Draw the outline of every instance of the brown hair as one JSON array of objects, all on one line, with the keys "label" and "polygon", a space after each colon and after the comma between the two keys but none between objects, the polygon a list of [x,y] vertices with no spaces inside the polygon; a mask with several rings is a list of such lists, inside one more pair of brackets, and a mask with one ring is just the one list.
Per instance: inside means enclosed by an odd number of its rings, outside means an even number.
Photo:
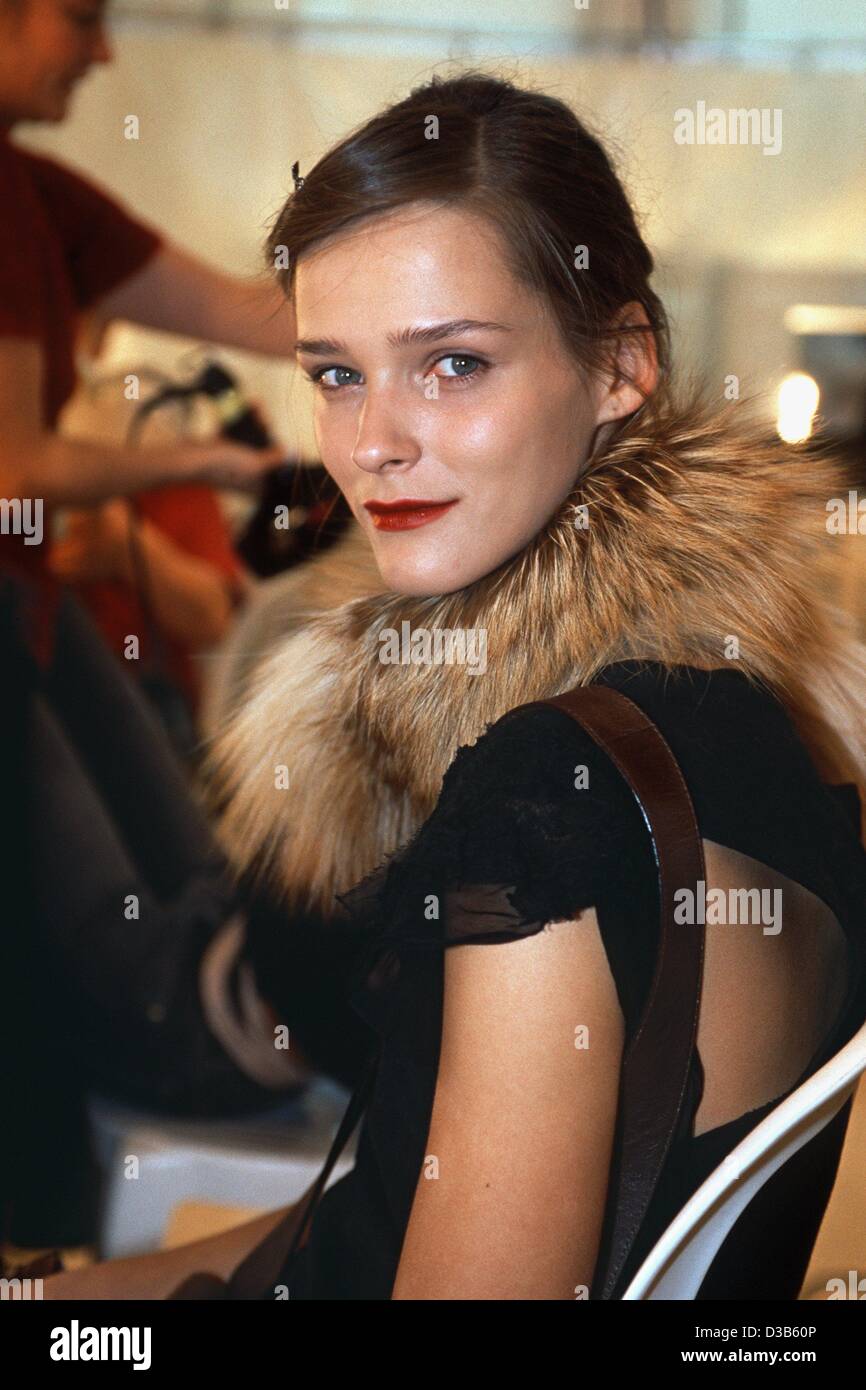
[{"label": "brown hair", "polygon": [[[648,283],[654,265],[625,192],[602,146],[563,101],[481,72],[466,72],[456,77],[432,79],[361,126],[326,153],[300,183],[279,212],[266,241],[265,255],[280,284],[290,298],[299,257],[315,244],[365,218],[391,211],[419,199],[459,205],[489,218],[502,235],[512,271],[520,281],[546,297],[572,355],[586,368],[599,367],[605,342],[628,333],[653,333],[662,380],[670,370],[670,330],[663,305]],[[641,303],[650,326],[609,327],[612,316],[630,300]],[[587,247],[587,268],[576,268],[576,247]]]}]

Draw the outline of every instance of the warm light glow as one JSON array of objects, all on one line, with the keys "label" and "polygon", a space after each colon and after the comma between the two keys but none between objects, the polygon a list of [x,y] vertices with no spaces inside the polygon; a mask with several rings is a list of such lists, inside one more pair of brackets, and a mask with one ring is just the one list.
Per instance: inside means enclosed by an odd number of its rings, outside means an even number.
[{"label": "warm light glow", "polygon": [[784,313],[784,326],[790,333],[798,335],[866,335],[866,306],[854,305],[828,305],[798,304],[790,306]]},{"label": "warm light glow", "polygon": [[778,392],[777,432],[784,441],[791,443],[803,442],[809,438],[812,432],[814,417],[818,407],[820,394],[817,382],[809,374],[795,371],[786,376],[781,383]]}]

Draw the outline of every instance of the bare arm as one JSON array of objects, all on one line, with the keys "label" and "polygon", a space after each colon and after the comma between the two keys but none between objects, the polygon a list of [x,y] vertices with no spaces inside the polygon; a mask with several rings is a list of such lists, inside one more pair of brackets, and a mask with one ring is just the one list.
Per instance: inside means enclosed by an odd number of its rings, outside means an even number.
[{"label": "bare arm", "polygon": [[[504,944],[467,944],[450,947],[446,955],[442,1047],[424,1167],[420,1175],[392,1296],[396,1299],[522,1300],[575,1298],[580,1287],[590,1287],[598,1254],[615,1124],[624,1022],[594,911],[588,910],[576,921],[555,924],[536,935]],[[588,1046],[576,1046],[576,1029],[586,1027]]]},{"label": "bare arm", "polygon": [[218,486],[253,487],[264,471],[280,462],[284,452],[278,448],[257,451],[226,441],[184,441],[175,444],[137,448],[118,447],[65,438],[43,427],[41,409],[44,365],[42,349],[36,340],[0,337],[0,496],[40,498],[49,505],[87,504],[178,481],[206,481]]},{"label": "bare arm", "polygon": [[170,242],[165,244],[138,271],[97,302],[93,310],[103,322],[124,319],[161,330],[233,346],[268,355],[289,357],[294,353],[295,329],[294,311],[276,284],[265,277],[243,279],[227,274]]},{"label": "bare arm", "polygon": [[189,1276],[199,1273],[210,1273],[228,1280],[245,1257],[282,1219],[292,1208],[288,1206],[265,1214],[223,1233],[170,1250],[104,1262],[79,1270],[66,1271],[43,1279],[43,1298],[53,1300],[161,1300],[166,1298]]},{"label": "bare arm", "polygon": [[[156,618],[164,631],[196,650],[220,641],[226,632],[232,615],[232,604],[227,577],[221,570],[200,557],[186,552],[145,519],[139,524],[138,536],[147,570],[150,596]],[[124,551],[123,575],[133,586],[137,579],[129,548]]]},{"label": "bare arm", "polygon": [[[229,577],[220,567],[199,555],[187,551],[146,518],[138,517],[134,538],[146,571],[148,596],[160,629],[195,651],[217,642],[225,635],[233,610]],[[59,579],[72,584],[102,579],[119,580],[136,590],[140,582],[131,532],[133,520],[127,501],[117,498],[97,508],[70,512],[65,537],[52,545],[49,564]]]}]

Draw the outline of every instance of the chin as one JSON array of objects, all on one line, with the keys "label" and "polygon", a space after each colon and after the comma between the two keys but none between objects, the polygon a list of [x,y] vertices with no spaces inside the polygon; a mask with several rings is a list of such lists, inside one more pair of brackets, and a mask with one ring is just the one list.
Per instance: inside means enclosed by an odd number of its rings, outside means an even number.
[{"label": "chin", "polygon": [[390,592],[416,598],[436,597],[460,590],[482,577],[482,572],[455,573],[454,567],[438,566],[422,570],[415,567],[390,564],[378,564],[381,580]]},{"label": "chin", "polygon": [[436,595],[443,591],[436,586],[435,581],[426,576],[422,577],[408,574],[404,571],[380,566],[379,571],[382,581],[388,592],[407,597],[427,597]]},{"label": "chin", "polygon": [[383,583],[389,592],[417,598],[440,596],[459,591],[476,582],[490,572],[497,562],[489,563],[477,553],[478,546],[472,547],[474,553],[468,554],[471,542],[464,535],[462,539],[449,538],[447,542],[418,534],[427,528],[420,528],[404,535],[396,534],[380,537],[377,532],[370,538],[374,561]]}]

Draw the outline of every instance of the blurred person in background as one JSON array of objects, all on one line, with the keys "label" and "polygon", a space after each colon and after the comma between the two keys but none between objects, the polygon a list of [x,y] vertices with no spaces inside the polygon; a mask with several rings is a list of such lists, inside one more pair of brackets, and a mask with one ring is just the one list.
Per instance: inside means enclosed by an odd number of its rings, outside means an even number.
[{"label": "blurred person in background", "polygon": [[51,511],[57,507],[91,505],[171,483],[203,483],[248,489],[283,457],[280,448],[256,450],[225,440],[185,440],[136,449],[65,438],[58,431],[59,416],[76,385],[75,344],[79,316],[87,309],[104,325],[118,319],[271,355],[287,355],[292,351],[284,305],[274,287],[227,274],[177,246],[163,232],[141,219],[93,182],[55,160],[26,151],[10,138],[15,127],[27,121],[58,124],[66,118],[74,89],[94,65],[112,61],[105,26],[106,0],[0,0],[0,202],[5,210],[0,227],[0,495],[42,503],[41,541],[30,545],[22,534],[0,535],[0,574],[14,574],[29,586],[28,636],[32,649],[47,660],[56,583],[47,563]]},{"label": "blurred person in background", "polygon": [[[70,1058],[47,973],[54,969],[71,1004],[87,996],[76,971],[96,964],[102,993],[89,1014],[105,1003],[107,1042],[93,1051],[109,1067],[124,1039],[111,1033],[110,998],[136,974],[129,952],[137,947],[149,962],[171,974],[170,950],[192,952],[194,983],[197,947],[155,896],[149,936],[126,940],[124,978],[112,977],[117,921],[111,910],[105,922],[74,918],[71,889],[85,898],[105,885],[115,843],[126,855],[116,873],[132,872],[147,851],[167,895],[205,875],[208,843],[152,725],[116,717],[125,706],[108,667],[80,667],[103,672],[77,686],[69,676],[70,643],[81,628],[69,624],[58,664],[60,616],[71,609],[58,575],[83,580],[87,565],[117,577],[124,497],[180,484],[187,498],[186,544],[203,517],[188,488],[202,484],[250,490],[283,457],[280,448],[256,450],[221,439],[187,439],[133,447],[62,436],[59,419],[76,386],[76,341],[83,313],[104,326],[117,319],[278,357],[292,353],[291,326],[279,288],[228,274],[181,248],[88,177],[14,142],[15,129],[27,122],[57,125],[67,117],[74,90],[94,65],[111,61],[103,0],[0,0],[0,493],[0,632],[4,677],[0,699],[2,783],[4,922],[0,995],[5,1066],[0,1107],[7,1129],[0,1151],[1,1234],[21,1244],[76,1243],[87,1231],[82,1199],[89,1191],[80,1071]],[[185,594],[184,615],[154,594],[164,620],[189,637],[196,619],[209,639],[228,621],[231,561],[222,538],[204,567],[179,553],[150,518],[142,540],[160,591],[170,571],[174,595]],[[213,1106],[234,1085],[243,1104],[261,1103],[262,1092],[224,1057],[197,1017],[190,1026],[202,1048],[195,1064],[191,1041],[176,1048],[191,1070],[190,1090],[200,1103],[202,1056],[214,1065]],[[99,824],[81,798],[89,758],[97,760],[110,790],[119,768],[129,768],[135,755],[139,805],[147,792],[150,819],[136,821],[135,797],[102,804]],[[64,508],[101,508],[96,519],[76,521],[49,565],[52,513]],[[55,754],[36,755],[32,736],[41,712],[44,731],[63,731],[66,781]],[[63,908],[50,914],[40,906],[39,891],[54,887]],[[63,809],[62,827],[49,829],[41,805]],[[71,831],[90,823],[92,854]],[[181,995],[189,1011],[196,1007],[195,983]],[[42,851],[33,848],[39,823],[47,828]],[[160,1031],[184,1026],[169,1012]],[[125,843],[119,822],[125,812],[131,841]],[[88,727],[75,729],[63,716],[80,717]],[[135,1037],[147,1037],[145,1014]],[[160,788],[166,805],[155,813]]]},{"label": "blurred person in background", "polygon": [[[220,643],[252,582],[234,548],[230,528],[216,491],[204,483],[188,483],[144,490],[132,498],[113,498],[98,505],[65,510],[63,534],[52,542],[49,558],[51,572],[73,589],[126,673],[139,680],[180,747],[191,752],[196,743],[195,724],[201,685],[200,656]],[[76,400],[76,432],[111,439],[128,427],[132,408],[110,376]],[[78,360],[95,364],[104,341],[104,326],[86,316],[79,341]],[[130,633],[140,638],[135,660],[128,659]],[[156,438],[162,437],[156,420]]]}]

